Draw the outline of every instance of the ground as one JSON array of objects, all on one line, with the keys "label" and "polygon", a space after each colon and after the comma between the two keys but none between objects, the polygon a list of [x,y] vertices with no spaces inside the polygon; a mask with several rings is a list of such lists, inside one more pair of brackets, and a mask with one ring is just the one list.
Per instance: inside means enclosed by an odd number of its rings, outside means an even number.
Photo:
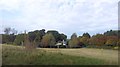
[{"label": "ground", "polygon": [[51,52],[60,52],[64,54],[76,56],[82,56],[86,57],[93,58],[101,59],[106,61],[110,64],[113,63],[118,64],[118,51],[116,50],[112,50],[108,49],[110,50],[106,49],[102,49],[90,48],[86,48],[72,49],[51,49],[47,48],[49,49],[45,48],[45,50],[43,47],[43,51],[44,50]]},{"label": "ground", "polygon": [[29,50],[29,51],[24,48],[25,47],[18,46],[6,45],[2,45],[2,62],[3,62],[2,64],[6,65],[10,64],[9,65],[13,64],[11,65],[16,65],[20,64],[21,65],[31,64],[40,65],[38,64],[48,65],[52,64],[53,65],[74,65],[72,64],[79,65],[114,65],[118,64],[118,51],[116,50],[109,50],[103,49],[87,48],[83,48],[71,49],[65,48],[67,49],[59,48],[38,48],[33,50]]}]

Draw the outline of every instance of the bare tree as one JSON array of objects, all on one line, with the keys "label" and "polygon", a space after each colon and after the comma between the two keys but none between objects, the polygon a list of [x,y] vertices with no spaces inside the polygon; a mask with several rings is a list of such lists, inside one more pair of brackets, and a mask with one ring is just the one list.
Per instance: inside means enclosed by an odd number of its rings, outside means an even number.
[{"label": "bare tree", "polygon": [[12,28],[8,27],[4,29],[5,34],[9,35],[11,31],[11,29]]},{"label": "bare tree", "polygon": [[5,34],[9,35],[11,33],[13,34],[17,34],[17,29],[16,31],[14,27],[13,29],[9,27],[6,27],[4,30]]}]

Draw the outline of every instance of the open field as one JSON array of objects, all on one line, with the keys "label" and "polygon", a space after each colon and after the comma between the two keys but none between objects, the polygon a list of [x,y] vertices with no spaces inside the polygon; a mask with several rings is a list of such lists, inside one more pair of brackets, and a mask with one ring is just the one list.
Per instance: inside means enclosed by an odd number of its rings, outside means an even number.
[{"label": "open field", "polygon": [[51,52],[59,52],[63,54],[75,56],[82,56],[86,57],[93,58],[101,59],[106,61],[110,64],[114,63],[117,64],[118,64],[118,51],[116,50],[110,50],[102,49],[90,48],[86,48],[72,49],[51,49],[47,48],[49,49],[45,48],[46,49],[42,48],[44,50]]},{"label": "open field", "polygon": [[47,65],[74,65],[72,64],[79,65],[102,65],[106,64],[104,65],[118,64],[118,51],[116,50],[109,50],[97,49],[87,48],[71,49],[62,49],[46,48],[36,48],[38,49],[28,51],[24,49],[25,48],[19,46],[3,45],[2,48],[2,54],[3,52],[2,57],[3,61],[2,61],[3,63],[2,64],[6,65],[10,64],[9,65],[13,64],[11,65],[19,65],[17,64],[24,65],[29,64],[42,65],[40,64]]}]

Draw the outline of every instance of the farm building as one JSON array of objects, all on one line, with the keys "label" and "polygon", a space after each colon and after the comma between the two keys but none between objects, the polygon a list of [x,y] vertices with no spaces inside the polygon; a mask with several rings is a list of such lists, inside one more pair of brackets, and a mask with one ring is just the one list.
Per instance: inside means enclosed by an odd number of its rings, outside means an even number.
[{"label": "farm building", "polygon": [[59,42],[54,46],[57,46],[58,49],[60,46],[66,47],[66,42],[64,40]]}]

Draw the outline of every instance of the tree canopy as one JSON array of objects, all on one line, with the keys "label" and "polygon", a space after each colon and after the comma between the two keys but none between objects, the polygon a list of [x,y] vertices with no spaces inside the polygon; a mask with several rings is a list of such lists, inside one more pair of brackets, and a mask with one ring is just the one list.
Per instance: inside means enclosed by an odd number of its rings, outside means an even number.
[{"label": "tree canopy", "polygon": [[[70,39],[67,39],[67,35],[66,35],[62,33],[57,32],[59,31],[53,30],[49,30],[46,32],[45,33],[45,29],[40,29],[42,30],[29,31],[31,32],[26,33],[28,41],[32,44],[33,44],[38,47],[50,47],[55,46],[56,43],[61,42],[61,44],[63,40],[67,42],[66,43],[67,46],[72,48],[73,47],[88,46],[94,45],[95,46],[118,46],[120,40],[119,37],[119,29],[118,31],[116,30],[112,30],[105,32],[102,34],[96,34],[92,36],[91,37],[89,33],[83,33],[83,35],[81,36],[77,36],[77,34],[75,33],[72,34]],[[2,43],[13,44],[18,45],[22,45],[25,41],[25,37],[24,35],[25,33],[16,34],[16,30],[13,28],[14,29],[7,27],[9,28],[5,28],[4,31],[6,33],[2,34]]]}]

